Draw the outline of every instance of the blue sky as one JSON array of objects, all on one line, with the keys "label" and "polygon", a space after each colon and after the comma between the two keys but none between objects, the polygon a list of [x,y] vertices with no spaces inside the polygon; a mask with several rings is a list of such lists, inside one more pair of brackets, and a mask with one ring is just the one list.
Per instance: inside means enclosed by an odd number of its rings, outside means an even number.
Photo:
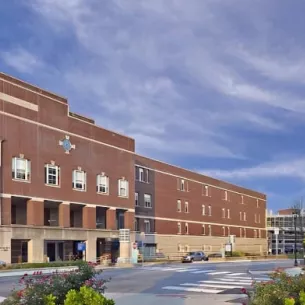
[{"label": "blue sky", "polygon": [[7,73],[67,97],[72,110],[94,118],[99,125],[125,133],[135,138],[138,152],[147,156],[208,174],[237,184],[264,192],[268,195],[268,208],[275,210],[288,206],[305,194],[305,150],[304,139],[305,115],[305,37],[304,1],[249,0],[51,0],[12,0],[0,2],[0,70]]}]

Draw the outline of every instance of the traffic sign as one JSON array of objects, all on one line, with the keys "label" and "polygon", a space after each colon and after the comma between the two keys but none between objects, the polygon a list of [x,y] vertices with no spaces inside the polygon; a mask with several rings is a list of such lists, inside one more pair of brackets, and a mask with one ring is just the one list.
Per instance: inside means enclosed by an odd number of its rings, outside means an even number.
[{"label": "traffic sign", "polygon": [[84,243],[78,243],[77,246],[77,250],[80,251],[86,251],[86,244]]}]

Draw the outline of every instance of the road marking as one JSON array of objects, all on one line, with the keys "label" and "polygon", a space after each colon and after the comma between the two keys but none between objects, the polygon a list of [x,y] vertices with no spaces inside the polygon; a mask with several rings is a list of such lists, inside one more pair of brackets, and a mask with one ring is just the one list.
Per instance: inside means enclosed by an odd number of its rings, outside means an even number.
[{"label": "road marking", "polygon": [[199,287],[216,288],[230,289],[237,288],[244,288],[244,286],[242,285],[234,285],[233,286],[231,282],[230,284],[232,285],[224,285],[222,283],[218,284],[197,284],[189,283],[180,284],[183,286],[192,286]]},{"label": "road marking", "polygon": [[193,274],[197,274],[206,273],[213,272],[216,270],[203,270],[199,271],[191,272]]},{"label": "road marking", "polygon": [[185,269],[183,270],[179,270],[176,272],[187,272],[196,271],[200,269]]},{"label": "road marking", "polygon": [[168,290],[185,291],[190,292],[207,293],[216,294],[220,292],[222,292],[222,290],[211,289],[193,288],[189,287],[173,286],[166,286],[161,289]]},{"label": "road marking", "polygon": [[251,286],[252,284],[252,282],[236,282],[224,281],[221,279],[217,280],[212,280],[200,281],[200,283],[207,284],[218,284],[222,285],[223,284],[232,285],[236,284],[238,285],[242,285]]},{"label": "road marking", "polygon": [[221,272],[217,272],[207,273],[210,275],[214,275],[227,274],[231,272],[223,271]]},{"label": "road marking", "polygon": [[242,282],[253,283],[253,280],[249,280],[245,279],[247,280],[235,279],[227,278],[218,279],[221,280],[219,281],[234,282],[239,282],[237,283]]},{"label": "road marking", "polygon": [[235,277],[236,276],[245,275],[248,273],[234,273],[230,274],[230,276],[234,276]]}]

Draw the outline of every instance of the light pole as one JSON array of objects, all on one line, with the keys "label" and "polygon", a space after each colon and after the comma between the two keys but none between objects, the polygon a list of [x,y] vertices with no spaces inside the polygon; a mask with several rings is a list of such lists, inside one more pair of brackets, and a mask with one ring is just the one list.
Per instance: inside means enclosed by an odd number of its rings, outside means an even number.
[{"label": "light pole", "polygon": [[297,255],[297,250],[296,252],[297,244],[297,218],[298,214],[297,211],[295,211],[293,212],[294,224],[294,236],[295,234],[294,239],[294,255],[295,259],[294,266],[298,266]]}]

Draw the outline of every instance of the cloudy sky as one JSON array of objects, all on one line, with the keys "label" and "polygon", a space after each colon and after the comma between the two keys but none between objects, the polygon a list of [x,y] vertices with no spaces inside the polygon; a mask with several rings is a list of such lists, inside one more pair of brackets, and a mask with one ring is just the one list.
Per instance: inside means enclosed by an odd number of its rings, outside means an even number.
[{"label": "cloudy sky", "polygon": [[0,0],[0,70],[67,97],[72,110],[94,118],[98,124],[135,137],[138,152],[160,160],[201,172],[267,193],[269,207],[274,210],[291,205],[293,201],[305,194],[305,148],[304,144],[305,110],[305,36],[304,1],[251,0],[28,0]]}]

